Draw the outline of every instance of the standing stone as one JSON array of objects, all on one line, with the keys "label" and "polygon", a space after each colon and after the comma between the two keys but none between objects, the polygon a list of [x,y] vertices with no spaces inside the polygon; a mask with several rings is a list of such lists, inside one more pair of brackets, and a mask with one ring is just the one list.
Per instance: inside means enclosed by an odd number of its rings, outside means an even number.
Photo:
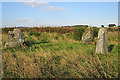
[{"label": "standing stone", "polygon": [[25,41],[25,37],[22,31],[18,29],[14,29],[14,31],[9,31],[8,34],[8,39],[5,45],[5,47],[14,47],[18,46],[23,45],[23,44]]},{"label": "standing stone", "polygon": [[96,47],[96,54],[108,54],[108,42],[107,29],[103,28],[101,28],[98,33],[98,37]]},{"label": "standing stone", "polygon": [[92,41],[93,43],[94,37],[94,31],[92,27],[87,27],[85,31],[83,32],[82,39],[82,43],[87,44],[91,43]]}]

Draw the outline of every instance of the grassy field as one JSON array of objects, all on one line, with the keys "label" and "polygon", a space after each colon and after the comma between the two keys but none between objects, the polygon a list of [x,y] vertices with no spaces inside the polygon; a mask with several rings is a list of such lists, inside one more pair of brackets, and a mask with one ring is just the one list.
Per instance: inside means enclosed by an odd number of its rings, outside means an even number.
[{"label": "grassy field", "polygon": [[41,32],[36,34],[32,34],[29,32],[24,32],[25,36],[26,36],[25,41],[26,39],[25,46],[12,48],[5,48],[4,45],[6,41],[7,37],[7,34],[2,34],[2,66],[3,64],[2,70],[2,74],[3,78],[50,78],[117,78],[118,76],[118,32],[108,32],[108,40],[109,45],[108,46],[109,50],[109,54],[107,55],[97,55],[95,54],[96,44],[97,37],[95,37],[95,42],[88,45],[83,44],[81,41],[82,40],[75,40],[72,32],[60,34],[55,32],[48,33],[50,32]]}]

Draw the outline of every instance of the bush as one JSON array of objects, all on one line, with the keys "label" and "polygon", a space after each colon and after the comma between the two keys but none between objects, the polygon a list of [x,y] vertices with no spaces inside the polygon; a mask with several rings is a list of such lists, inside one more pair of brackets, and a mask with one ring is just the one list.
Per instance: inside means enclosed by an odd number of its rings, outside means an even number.
[{"label": "bush", "polygon": [[10,28],[10,27],[6,28],[2,28],[2,33],[4,34],[8,34],[8,31],[13,31],[15,27]]},{"label": "bush", "polygon": [[119,31],[119,28],[115,27],[109,27],[107,30],[112,32]]},{"label": "bush", "polygon": [[101,27],[104,27],[104,25],[101,25]]},{"label": "bush", "polygon": [[113,33],[113,29],[109,27],[108,30],[108,31],[112,31]]},{"label": "bush", "polygon": [[83,32],[85,31],[86,27],[76,27],[73,33],[74,39],[77,40],[81,40]]},{"label": "bush", "polygon": [[35,32],[29,32],[29,35],[32,36],[33,35],[37,37],[40,36],[41,33]]},{"label": "bush", "polygon": [[112,27],[117,26],[114,24],[110,24],[107,26]]},{"label": "bush", "polygon": [[31,44],[35,44],[37,41],[30,37],[28,39],[27,37],[27,42],[30,42]]},{"label": "bush", "polygon": [[99,28],[95,27],[93,27],[94,33],[94,37],[97,37],[98,35]]}]

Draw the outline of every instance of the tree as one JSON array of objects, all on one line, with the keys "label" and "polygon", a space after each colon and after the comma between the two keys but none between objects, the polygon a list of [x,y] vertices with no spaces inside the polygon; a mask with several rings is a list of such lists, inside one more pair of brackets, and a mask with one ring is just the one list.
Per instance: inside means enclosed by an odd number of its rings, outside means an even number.
[{"label": "tree", "polygon": [[101,27],[104,27],[104,25],[101,25]]},{"label": "tree", "polygon": [[107,26],[112,27],[117,26],[114,24],[110,24]]}]

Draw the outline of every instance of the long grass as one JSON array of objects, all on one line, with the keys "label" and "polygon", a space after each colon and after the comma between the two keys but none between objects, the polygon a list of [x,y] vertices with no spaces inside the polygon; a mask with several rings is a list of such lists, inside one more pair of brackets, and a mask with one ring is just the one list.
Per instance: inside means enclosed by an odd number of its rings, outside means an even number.
[{"label": "long grass", "polygon": [[[96,45],[94,44],[85,45],[78,40],[74,40],[73,33],[67,33],[61,34],[54,32],[51,33],[47,32],[42,32],[38,35],[36,32],[35,36],[33,33],[31,36],[29,32],[24,32],[24,33],[26,37],[26,45],[21,47],[9,48],[5,48],[4,45],[2,46],[3,50],[2,57],[2,63],[3,65],[2,70],[2,74],[3,78],[49,78],[117,78],[118,76],[118,37],[117,39],[118,34],[111,32],[108,33],[109,42],[109,46],[112,45],[114,45],[114,47],[110,48],[111,50],[108,55],[98,55],[94,54]],[[6,35],[7,34],[3,34],[3,43],[4,43]]]}]

